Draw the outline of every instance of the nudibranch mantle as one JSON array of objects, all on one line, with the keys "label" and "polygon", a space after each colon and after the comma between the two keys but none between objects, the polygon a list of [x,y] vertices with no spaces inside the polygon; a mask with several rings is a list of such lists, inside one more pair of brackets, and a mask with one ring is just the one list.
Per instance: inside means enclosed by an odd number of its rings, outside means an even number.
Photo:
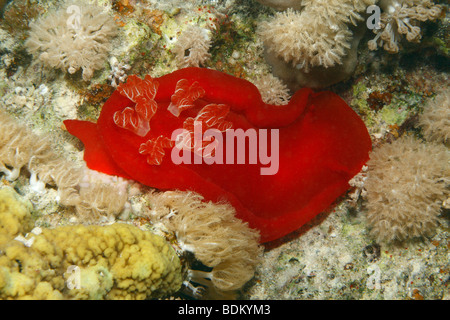
[{"label": "nudibranch mantle", "polygon": [[[220,202],[227,201],[236,209],[236,216],[261,232],[261,242],[267,242],[281,237],[297,229],[327,208],[349,188],[348,181],[359,172],[368,159],[371,148],[371,141],[365,125],[355,112],[338,96],[331,92],[315,92],[307,88],[297,91],[286,106],[277,106],[264,103],[258,90],[252,83],[217,71],[204,68],[184,68],[158,78],[130,76],[125,84],[121,84],[106,102],[96,123],[77,120],[65,120],[64,124],[68,131],[79,138],[85,145],[84,158],[89,168],[105,173],[124,177],[161,190],[187,190],[199,193],[208,201]],[[252,145],[261,148],[266,141],[266,157],[277,152],[278,170],[272,174],[260,174],[267,166],[262,157],[251,157],[251,137],[259,139],[259,144]],[[244,133],[247,149],[240,148],[239,143],[229,144],[232,131]],[[173,161],[173,155],[178,153],[194,158],[192,162]],[[198,132],[202,135],[213,131],[213,139],[197,139]],[[223,161],[207,161],[222,156],[223,151],[224,156],[233,155]],[[224,145],[223,149],[217,149],[219,140]],[[247,152],[243,159],[242,152]]]}]

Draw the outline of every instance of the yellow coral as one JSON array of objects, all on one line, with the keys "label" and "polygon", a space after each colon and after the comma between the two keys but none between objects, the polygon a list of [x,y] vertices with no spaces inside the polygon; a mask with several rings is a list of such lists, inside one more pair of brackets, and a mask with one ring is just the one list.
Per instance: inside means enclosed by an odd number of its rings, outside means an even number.
[{"label": "yellow coral", "polygon": [[29,212],[31,209],[31,204],[26,202],[21,202],[18,198],[17,194],[12,188],[4,188],[0,190],[0,246],[12,238],[19,234],[28,232],[32,229],[33,223]]},{"label": "yellow coral", "polygon": [[115,224],[107,226],[65,226],[52,229],[45,229],[38,235],[30,233],[26,236],[27,242],[23,243],[12,238],[20,232],[27,232],[30,228],[31,215],[26,207],[20,204],[11,191],[1,191],[1,195],[8,193],[6,196],[0,197],[0,226],[15,226],[9,233],[3,227],[1,230],[3,238],[8,240],[0,244],[0,299],[138,299],[153,298],[171,294],[179,290],[182,282],[181,263],[175,252],[163,238],[128,224]]}]

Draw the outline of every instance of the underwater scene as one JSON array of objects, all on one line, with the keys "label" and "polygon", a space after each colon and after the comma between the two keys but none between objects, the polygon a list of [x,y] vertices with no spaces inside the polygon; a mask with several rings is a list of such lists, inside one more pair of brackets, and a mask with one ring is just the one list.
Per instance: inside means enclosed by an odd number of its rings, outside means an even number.
[{"label": "underwater scene", "polygon": [[[263,300],[450,300],[450,35],[449,4],[443,0],[0,0],[0,300]],[[177,314],[202,314],[203,309],[190,309],[187,304]],[[270,304],[253,309],[255,314],[270,314]]]}]

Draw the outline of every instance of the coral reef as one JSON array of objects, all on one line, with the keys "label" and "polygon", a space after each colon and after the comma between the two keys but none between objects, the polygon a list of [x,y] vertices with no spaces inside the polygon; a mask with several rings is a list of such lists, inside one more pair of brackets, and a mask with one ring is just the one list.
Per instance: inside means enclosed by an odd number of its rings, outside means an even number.
[{"label": "coral reef", "polygon": [[354,33],[349,26],[355,26],[363,19],[361,15],[365,10],[367,6],[374,4],[376,0],[353,1],[355,0],[343,1],[336,0],[330,1],[308,1],[301,2],[304,9],[300,11],[295,11],[290,8],[283,12],[276,13],[274,18],[268,21],[260,23],[258,32],[262,39],[267,50],[266,57],[269,63],[273,65],[275,75],[283,79],[293,91],[302,86],[319,87],[324,87],[342,80],[352,74],[357,62],[356,57],[356,51],[360,38],[360,32]]},{"label": "coral reef", "polygon": [[450,143],[450,90],[446,90],[439,93],[435,98],[425,105],[423,113],[419,119],[419,125],[422,127],[425,138],[430,141],[435,141],[444,143],[448,146]]},{"label": "coral reef", "polygon": [[421,30],[417,22],[422,21],[434,20],[440,17],[443,11],[441,5],[435,5],[431,0],[381,0],[379,4],[383,12],[380,17],[380,25],[372,30],[376,33],[376,37],[368,42],[369,50],[375,50],[379,47],[383,47],[387,52],[394,53],[398,53],[400,40],[403,34],[408,42],[418,42],[421,38]]},{"label": "coral reef", "polygon": [[[21,225],[21,229],[8,230],[9,241],[0,243],[0,299],[139,299],[154,298],[171,294],[179,290],[182,283],[181,264],[175,252],[161,237],[127,224],[115,224],[107,226],[67,226],[50,229],[28,230],[22,220],[30,220],[30,214],[25,206],[17,202],[15,194],[7,189],[0,189],[0,224],[3,237],[5,231],[4,226]],[[24,237],[18,232],[31,231]]]},{"label": "coral reef", "polygon": [[[157,224],[163,223],[164,227],[173,233],[184,250],[194,252],[196,258],[208,267],[213,268],[211,272],[191,271],[190,276],[201,283],[209,283],[208,294],[239,289],[253,277],[254,270],[259,261],[262,249],[259,245],[259,234],[235,217],[235,210],[230,206],[203,202],[199,195],[179,192],[167,192],[159,194],[149,193],[149,201],[152,207],[151,216]],[[4,164],[5,178],[17,179],[22,167],[26,167],[32,173],[30,179],[32,185],[38,191],[43,191],[47,184],[58,186],[58,200],[60,204],[75,207],[77,215],[86,223],[110,222],[122,212],[128,200],[127,182],[120,178],[107,176],[84,168],[77,168],[51,151],[50,146],[45,137],[39,137],[13,119],[2,111],[0,121],[1,126],[0,137],[1,154],[14,155],[21,160],[18,164],[6,157],[0,157]],[[35,149],[32,140],[40,142]],[[16,136],[11,140],[10,135]]]},{"label": "coral reef", "polygon": [[450,175],[450,168],[448,164],[450,160],[450,154],[446,147],[441,144],[430,144],[422,142],[410,136],[405,136],[389,144],[385,144],[375,149],[372,153],[368,165],[367,178],[364,184],[367,212],[367,220],[371,228],[371,234],[375,236],[378,241],[385,241],[404,240],[428,235],[435,230],[443,202],[448,196],[448,187]]},{"label": "coral reef", "polygon": [[48,137],[36,135],[25,126],[21,125],[5,112],[0,110],[0,174],[3,174],[4,178],[11,181],[18,179],[22,168],[26,168],[29,173],[30,188],[36,192],[43,192],[46,186],[56,186],[58,190],[58,202],[65,206],[74,206],[79,214],[86,221],[110,220],[122,212],[128,195],[126,182],[122,179],[113,177],[101,180],[100,175],[91,171],[84,167],[76,167],[70,162],[54,152]]},{"label": "coral reef", "polygon": [[302,1],[305,9],[300,12],[290,9],[276,14],[273,20],[260,24],[260,34],[268,50],[292,65],[307,72],[313,67],[317,66],[330,67],[342,63],[342,58],[347,54],[352,34],[346,23],[355,25],[363,19],[360,13],[375,1],[338,1]]},{"label": "coral reef", "polygon": [[82,74],[83,80],[88,81],[92,78],[94,71],[103,67],[111,47],[110,42],[111,38],[115,36],[117,31],[115,23],[109,15],[104,12],[103,8],[92,5],[81,4],[79,5],[72,5],[51,13],[31,24],[31,30],[25,44],[28,50],[35,58],[51,68],[56,68],[72,74],[82,68]]},{"label": "coral reef", "polygon": [[9,240],[19,234],[24,234],[30,231],[33,227],[34,223],[31,217],[30,212],[32,205],[26,201],[21,201],[17,193],[11,188],[2,188],[0,191],[0,246],[4,245]]},{"label": "coral reef", "polygon": [[207,29],[201,28],[197,26],[191,25],[185,30],[184,30],[173,48],[173,52],[176,56],[176,61],[179,68],[189,67],[190,66],[198,67],[211,55],[208,53],[211,43],[211,39]]},{"label": "coral reef", "polygon": [[[0,1],[0,133],[0,299],[36,298],[45,299],[158,298],[160,291],[146,292],[127,270],[142,269],[135,263],[113,274],[111,256],[120,257],[122,240],[142,232],[131,226],[116,223],[120,219],[164,237],[175,249],[180,259],[172,254],[169,258],[185,267],[181,281],[179,269],[174,274],[178,288],[196,298],[231,298],[238,287],[241,299],[416,299],[449,300],[450,263],[448,258],[450,243],[448,211],[450,204],[448,196],[449,99],[448,88],[449,17],[436,22],[449,7],[444,0],[332,0],[255,0],[271,8],[263,7],[254,1],[149,0],[83,1],[100,5],[97,17],[108,17],[110,27],[120,29],[121,41],[114,41],[112,31],[98,47],[109,46],[111,50],[92,54],[84,75],[82,65],[69,81],[60,81],[61,69],[67,74],[71,66],[44,60],[46,51],[27,52],[24,41],[32,28],[71,3],[65,1]],[[302,86],[320,88],[353,77],[330,89],[344,99],[366,123],[373,142],[372,163],[350,182],[356,189],[336,204],[333,211],[320,216],[289,237],[267,245],[262,258],[251,257],[252,250],[261,254],[256,235],[231,230],[241,230],[243,223],[225,221],[232,209],[222,204],[202,203],[194,193],[152,191],[124,179],[108,177],[87,169],[83,166],[81,145],[61,129],[62,120],[70,118],[92,120],[97,118],[100,107],[129,74],[159,76],[169,73],[190,60],[193,46],[177,50],[182,38],[188,38],[189,25],[202,30],[210,47],[203,50],[206,58],[198,64],[254,82],[266,103],[283,104],[290,99],[285,84],[292,90]],[[301,70],[275,52],[296,43],[296,38],[278,42],[282,47],[263,54],[262,35],[274,26],[285,36],[302,28],[315,37],[311,43],[325,59],[301,46],[310,56],[302,54],[315,63],[330,62],[335,64],[327,67],[306,62]],[[353,9],[364,3],[373,3],[381,8],[381,29],[373,29],[358,17],[373,17],[369,11]],[[337,3],[347,11],[346,18],[356,14],[355,21],[331,24],[321,32],[314,32],[313,27],[326,27]],[[100,238],[101,245],[118,245],[102,257],[95,254],[94,234]],[[115,227],[59,227],[68,224],[111,224]],[[295,24],[291,27],[286,19],[273,24],[268,19],[288,16],[289,10]],[[72,15],[61,10],[61,31]],[[406,137],[397,139],[410,131],[427,141]],[[143,244],[136,235],[136,242],[129,247],[129,252]],[[66,236],[75,243],[82,243],[79,251],[65,240]],[[59,47],[51,47],[48,53],[65,54]],[[418,241],[399,242],[392,239],[409,239],[416,236]],[[15,115],[20,121],[7,117],[3,110]],[[92,85],[81,81],[82,77],[92,80]],[[134,251],[127,261],[133,261],[137,255]],[[300,68],[303,58],[296,56]],[[67,257],[79,262],[71,265]],[[130,290],[118,288],[119,282]]]},{"label": "coral reef", "polygon": [[448,229],[448,219],[441,219],[441,226],[436,229],[436,234],[427,241],[416,241],[401,244],[397,243],[376,243],[367,234],[367,226],[361,212],[351,213],[346,205],[342,204],[325,219],[312,227],[304,229],[299,236],[279,244],[266,250],[264,257],[256,272],[255,279],[251,286],[247,286],[242,299],[265,300],[339,300],[413,300],[419,298],[426,300],[448,300],[450,296],[448,281],[450,274],[450,262],[448,258],[450,239]]},{"label": "coral reef", "polygon": [[196,270],[191,270],[190,275],[193,282],[204,284],[216,291],[227,291],[239,289],[253,277],[255,268],[260,261],[262,249],[259,245],[259,234],[254,230],[249,228],[247,224],[236,218],[234,208],[227,204],[215,204],[211,202],[204,202],[200,195],[186,192],[169,191],[162,193],[153,192],[147,195],[151,208],[148,215],[154,223],[163,225],[167,230],[175,235],[182,250],[192,252],[199,261],[213,270],[207,272]]},{"label": "coral reef", "polygon": [[[275,14],[273,18],[259,24],[259,34],[264,43],[266,50],[266,59],[273,67],[275,75],[285,81],[289,88],[293,91],[305,86],[316,88],[323,88],[347,79],[353,74],[357,64],[357,51],[358,45],[368,26],[362,20],[368,6],[376,4],[378,0],[335,0],[331,1],[321,0],[294,0],[290,1],[261,1],[259,2],[287,10]],[[394,53],[398,52],[398,44],[401,35],[405,35],[408,41],[416,42],[421,38],[420,29],[416,23],[420,21],[434,20],[442,16],[442,6],[436,5],[431,0],[383,0],[379,2],[381,14],[379,24],[371,28],[377,34],[375,38],[369,41],[368,45],[371,50],[375,50],[378,46],[382,46],[389,52]]]}]

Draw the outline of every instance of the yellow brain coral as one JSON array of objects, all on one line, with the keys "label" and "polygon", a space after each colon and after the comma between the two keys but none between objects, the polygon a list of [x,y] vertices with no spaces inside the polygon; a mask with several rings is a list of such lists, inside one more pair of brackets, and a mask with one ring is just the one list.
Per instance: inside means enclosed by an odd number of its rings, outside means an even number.
[{"label": "yellow brain coral", "polygon": [[[181,263],[174,250],[160,237],[128,224],[114,224],[107,226],[66,226],[53,229],[45,229],[38,235],[32,233],[28,234],[25,241],[12,240],[15,234],[5,234],[5,230],[1,230],[5,238],[10,240],[0,245],[0,299],[126,299],[140,299],[160,297],[178,291],[182,284]],[[0,225],[4,226],[11,219],[20,223],[24,220],[22,211],[14,209],[17,201],[10,193],[6,195],[2,192],[0,203],[12,203],[5,207],[8,214],[0,213]],[[25,216],[31,216],[27,210]]]}]

